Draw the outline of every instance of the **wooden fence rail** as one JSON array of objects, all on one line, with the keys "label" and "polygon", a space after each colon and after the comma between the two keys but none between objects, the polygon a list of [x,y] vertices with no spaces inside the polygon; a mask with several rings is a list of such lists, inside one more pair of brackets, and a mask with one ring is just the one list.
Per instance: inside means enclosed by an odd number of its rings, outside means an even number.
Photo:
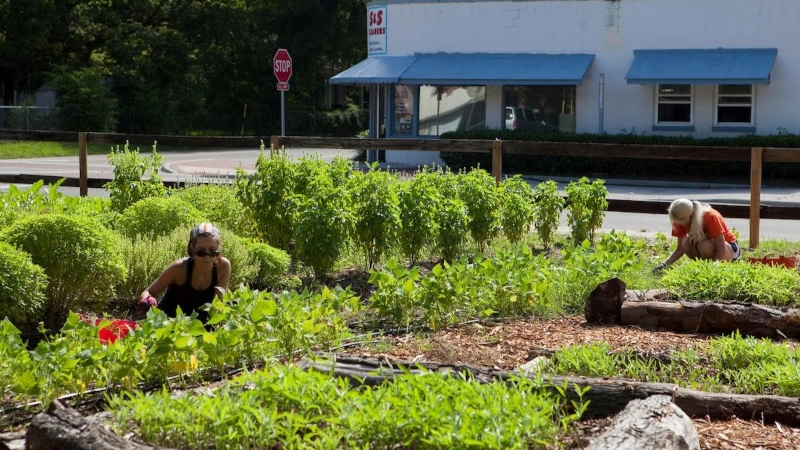
[{"label": "wooden fence rail", "polygon": [[[263,142],[275,149],[312,149],[331,148],[361,150],[407,150],[441,152],[485,153],[491,155],[492,175],[500,182],[504,155],[551,155],[581,157],[630,158],[750,162],[750,196],[749,214],[751,247],[757,247],[759,242],[760,221],[762,210],[778,209],[761,207],[761,188],[763,163],[800,163],[800,149],[774,148],[715,147],[653,145],[631,145],[600,143],[535,142],[527,141],[428,139],[372,139],[287,136],[208,137],[202,136],[134,135],[103,133],[0,130],[0,140],[24,140],[79,141],[79,155],[81,196],[88,193],[87,173],[85,159],[89,143],[151,145],[155,142],[162,146],[213,148],[258,148]],[[789,214],[776,213],[773,218],[800,219],[800,215],[793,211]],[[741,217],[740,206],[728,205],[727,209]],[[653,204],[632,212],[648,212]],[[664,207],[657,205],[659,214],[664,212]]]}]

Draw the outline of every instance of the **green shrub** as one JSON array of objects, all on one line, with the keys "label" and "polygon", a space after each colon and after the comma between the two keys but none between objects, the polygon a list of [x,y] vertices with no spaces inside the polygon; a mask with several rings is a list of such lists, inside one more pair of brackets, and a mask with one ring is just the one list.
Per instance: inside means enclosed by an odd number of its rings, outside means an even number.
[{"label": "green shrub", "polygon": [[405,256],[410,259],[412,264],[416,262],[425,246],[430,245],[433,241],[438,232],[438,213],[442,200],[442,194],[437,190],[435,178],[441,174],[426,169],[417,172],[413,179],[400,185],[399,193],[400,209],[400,220],[401,226],[399,234],[400,245]]},{"label": "green shrub", "polygon": [[127,275],[120,250],[119,237],[96,220],[91,218],[58,214],[45,214],[20,220],[0,233],[0,239],[30,254],[33,262],[43,268],[49,280],[43,314],[45,325],[53,330],[60,329],[70,310],[92,308],[96,311],[102,310],[114,295],[113,286]]},{"label": "green shrub", "polygon": [[116,286],[117,300],[122,307],[128,308],[134,306],[138,301],[139,294],[151,284],[170,263],[181,257],[186,255],[186,249],[189,231],[182,229],[176,229],[172,234],[154,238],[143,235],[130,236],[123,239],[121,249],[124,263],[128,270],[128,275],[125,280],[121,280]]},{"label": "green shrub", "polygon": [[350,198],[343,187],[334,187],[329,176],[323,174],[315,179],[310,185],[309,194],[298,198],[297,216],[295,220],[295,236],[296,252],[298,259],[311,268],[316,276],[321,277],[330,271],[348,245],[348,237],[352,228],[352,217],[350,211]]},{"label": "green shrub", "polygon": [[574,245],[578,245],[584,240],[594,241],[595,233],[603,223],[605,212],[608,207],[606,198],[608,193],[603,180],[598,179],[591,183],[587,177],[582,177],[577,182],[573,181],[569,183],[565,190],[567,194],[568,210],[567,219]]},{"label": "green shrub", "polygon": [[47,277],[42,268],[31,261],[30,255],[4,242],[0,242],[0,312],[0,316],[5,316],[18,327],[28,330],[32,329],[30,318],[40,316],[45,297],[45,291],[47,284]]},{"label": "green shrub", "polygon": [[178,198],[170,198],[152,197],[138,201],[126,209],[118,219],[118,228],[125,236],[135,236],[140,235],[155,237],[166,235],[178,228],[184,228],[188,240],[188,233],[191,228],[206,220],[203,214],[192,205]]},{"label": "green shrub", "polygon": [[63,69],[49,75],[57,92],[57,105],[56,114],[64,129],[78,131],[113,132],[117,124],[118,102],[112,90],[112,83],[107,80],[107,74],[104,69],[96,67],[85,67],[68,71]]},{"label": "green shrub", "polygon": [[468,208],[470,233],[477,245],[482,252],[498,232],[500,223],[501,203],[500,193],[495,180],[489,173],[482,169],[475,169],[459,177],[461,181],[460,196]]},{"label": "green shrub", "polygon": [[545,248],[548,248],[553,241],[560,221],[560,217],[565,205],[565,200],[559,194],[558,189],[558,185],[553,179],[539,183],[534,189],[534,196],[536,200],[534,207],[534,224],[537,233],[542,241]]},{"label": "green shrub", "polygon": [[275,155],[267,155],[262,151],[256,162],[256,171],[252,174],[246,174],[241,168],[237,172],[235,186],[236,196],[249,211],[254,219],[257,232],[264,241],[271,245],[289,252],[294,229],[293,218],[295,211],[295,201],[296,165],[285,156]]},{"label": "green shrub", "polygon": [[533,193],[529,184],[518,175],[503,180],[501,184],[502,208],[502,217],[501,221],[504,235],[511,243],[517,243],[528,234],[530,227],[534,220],[534,210]]},{"label": "green shrub", "polygon": [[109,192],[112,208],[120,213],[133,204],[143,199],[151,197],[163,197],[166,193],[166,189],[163,185],[162,178],[158,175],[165,158],[156,152],[156,144],[153,145],[151,156],[141,156],[138,149],[130,150],[127,142],[121,151],[118,146],[109,153],[108,158],[110,165],[114,166],[113,179],[105,184],[104,188]]},{"label": "green shrub", "polygon": [[291,260],[288,254],[281,250],[264,243],[247,241],[246,246],[251,259],[258,267],[258,272],[252,283],[255,287],[262,288],[271,287],[281,282],[282,279],[289,269]]},{"label": "green shrub", "polygon": [[355,221],[353,231],[353,241],[364,253],[368,269],[372,267],[397,243],[397,237],[400,226],[400,207],[398,195],[398,182],[395,176],[385,171],[375,170],[375,165],[367,174],[358,174],[350,180],[349,190],[352,196],[353,213]]},{"label": "green shrub", "polygon": [[219,227],[225,228],[241,236],[249,236],[252,232],[252,219],[248,211],[236,196],[233,187],[229,185],[221,185],[207,184],[194,186],[172,191],[173,197],[184,201],[198,209],[206,219]]}]

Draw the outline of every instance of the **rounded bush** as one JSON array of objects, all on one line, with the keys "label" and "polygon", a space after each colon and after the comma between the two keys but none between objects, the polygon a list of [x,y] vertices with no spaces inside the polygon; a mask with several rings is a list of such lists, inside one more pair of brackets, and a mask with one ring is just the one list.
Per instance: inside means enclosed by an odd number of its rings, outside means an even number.
[{"label": "rounded bush", "polygon": [[289,268],[291,260],[289,255],[284,251],[264,243],[251,242],[247,242],[247,248],[251,258],[258,267],[258,272],[253,282],[253,286],[261,288],[273,286],[281,282]]},{"label": "rounded bush", "polygon": [[209,221],[220,227],[225,228],[241,236],[249,236],[253,227],[249,212],[237,197],[232,186],[206,184],[208,185],[199,185],[173,191],[173,197],[183,200],[198,209],[205,217]]},{"label": "rounded bush", "polygon": [[0,239],[31,255],[32,262],[42,267],[49,279],[42,317],[46,326],[52,330],[60,329],[69,311],[87,308],[100,312],[114,295],[113,286],[127,275],[122,260],[119,237],[96,220],[88,217],[57,214],[45,214],[24,218],[6,228],[0,235]]},{"label": "rounded bush", "polygon": [[128,275],[126,279],[119,282],[116,287],[117,300],[122,308],[131,308],[138,303],[139,294],[153,282],[167,266],[177,259],[186,255],[186,248],[188,240],[188,232],[181,228],[167,235],[154,238],[143,235],[126,237],[122,240],[121,247],[124,264],[128,270]]},{"label": "rounded bush", "polygon": [[117,220],[118,229],[126,236],[148,236],[152,238],[167,235],[178,228],[185,229],[187,237],[190,229],[200,223],[205,221],[203,214],[192,205],[180,199],[172,197],[171,198],[151,197],[139,201],[127,208]]},{"label": "rounded bush", "polygon": [[35,327],[35,323],[30,318],[40,316],[45,297],[45,291],[47,284],[47,276],[42,268],[32,262],[30,255],[5,242],[0,242],[0,312],[0,317],[5,316],[19,328],[27,330]]}]

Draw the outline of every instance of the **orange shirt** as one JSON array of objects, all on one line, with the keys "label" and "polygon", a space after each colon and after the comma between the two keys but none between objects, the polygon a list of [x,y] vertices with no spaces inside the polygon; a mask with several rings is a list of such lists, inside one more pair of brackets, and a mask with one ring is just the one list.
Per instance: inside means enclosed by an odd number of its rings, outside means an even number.
[{"label": "orange shirt", "polygon": [[[729,243],[736,242],[736,237],[727,226],[723,218],[719,212],[712,208],[704,214],[703,221],[703,233],[709,238],[714,238],[720,234],[724,235],[725,241]],[[682,238],[688,235],[688,226],[684,226],[673,224],[672,229],[672,236],[679,238]]]}]

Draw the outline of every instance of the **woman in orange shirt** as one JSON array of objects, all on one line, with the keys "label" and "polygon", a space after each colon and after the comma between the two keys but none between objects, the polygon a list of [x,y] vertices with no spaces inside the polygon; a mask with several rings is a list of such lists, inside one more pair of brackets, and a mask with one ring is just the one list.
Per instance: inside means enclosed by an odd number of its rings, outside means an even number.
[{"label": "woman in orange shirt", "polygon": [[684,198],[680,198],[672,202],[668,210],[669,217],[672,225],[672,235],[678,239],[677,246],[667,260],[656,266],[655,270],[658,271],[672,264],[685,254],[693,259],[721,260],[730,262],[737,259],[740,255],[740,250],[735,236],[729,229],[720,213],[707,204],[702,203]]}]

